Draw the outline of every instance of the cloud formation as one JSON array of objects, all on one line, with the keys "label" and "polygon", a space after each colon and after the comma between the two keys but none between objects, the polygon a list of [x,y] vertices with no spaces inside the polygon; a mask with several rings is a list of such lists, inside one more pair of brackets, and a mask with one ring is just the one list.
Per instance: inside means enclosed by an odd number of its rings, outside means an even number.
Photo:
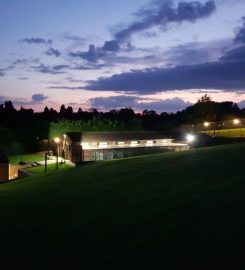
[{"label": "cloud formation", "polygon": [[69,69],[69,65],[59,65],[51,66],[47,66],[43,64],[38,65],[40,66],[32,66],[32,70],[33,69],[38,72],[46,74],[60,74],[65,73],[65,71],[68,67]]},{"label": "cloud formation", "polygon": [[245,88],[245,61],[230,62],[226,61],[216,62],[196,65],[184,66],[180,66],[172,68],[151,68],[140,70],[135,70],[121,74],[117,74],[107,78],[100,78],[97,80],[89,81],[85,89],[97,91],[101,90],[110,91],[110,90],[126,92],[133,92],[143,94],[155,93],[165,91],[175,90],[198,89],[236,90]]},{"label": "cloud formation", "polygon": [[80,42],[82,43],[86,42],[86,38],[76,35],[69,33],[64,33],[60,34],[60,39],[66,41]]},{"label": "cloud formation", "polygon": [[48,97],[42,94],[33,94],[32,97],[32,101],[35,102],[41,102],[47,99]]},{"label": "cloud formation", "polygon": [[59,50],[51,47],[45,52],[46,55],[51,56],[60,57],[62,54]]},{"label": "cloud formation", "polygon": [[236,42],[245,43],[245,15],[242,19],[243,23],[242,27],[239,29],[239,31],[236,36],[234,40]]},{"label": "cloud formation", "polygon": [[0,69],[0,77],[3,77],[5,74],[4,69]]},{"label": "cloud formation", "polygon": [[85,60],[89,62],[95,62],[111,54],[115,54],[120,51],[130,51],[135,50],[130,41],[130,40],[133,35],[147,30],[145,34],[147,38],[154,36],[154,32],[149,32],[148,30],[154,27],[159,27],[163,31],[167,31],[167,26],[171,23],[180,23],[187,21],[194,23],[199,19],[205,18],[211,15],[216,9],[215,1],[210,0],[203,4],[203,3],[197,1],[191,2],[179,2],[176,7],[173,1],[169,1],[162,0],[160,1],[153,1],[149,7],[143,8],[135,13],[136,20],[127,27],[114,33],[113,39],[105,41],[101,47],[98,47],[91,43],[87,51],[70,52],[70,57],[77,57]]},{"label": "cloud formation", "polygon": [[37,37],[34,37],[30,38],[25,38],[20,40],[20,42],[29,44],[33,44],[40,45],[38,44],[50,45],[52,44],[52,40],[50,39],[45,39]]},{"label": "cloud formation", "polygon": [[200,19],[205,18],[209,16],[216,10],[216,6],[214,1],[208,1],[204,4],[200,2],[196,1],[192,2],[179,2],[175,8],[173,1],[166,1],[162,0],[160,1],[153,1],[150,7],[142,8],[135,14],[137,19],[127,27],[115,33],[115,39],[118,41],[122,41],[130,39],[132,35],[149,29],[156,26],[165,31],[168,24],[173,22],[180,23],[184,21],[194,22]]},{"label": "cloud formation", "polygon": [[151,100],[142,98],[137,96],[133,96],[119,95],[120,96],[99,97],[93,98],[89,100],[90,103],[92,107],[95,107],[99,109],[106,110],[118,109],[128,107],[133,108],[133,109],[138,111],[149,110],[154,110],[158,112],[173,112],[179,110],[181,110],[191,105],[193,105],[192,104],[181,99],[177,97],[171,99],[159,100],[161,99]]}]

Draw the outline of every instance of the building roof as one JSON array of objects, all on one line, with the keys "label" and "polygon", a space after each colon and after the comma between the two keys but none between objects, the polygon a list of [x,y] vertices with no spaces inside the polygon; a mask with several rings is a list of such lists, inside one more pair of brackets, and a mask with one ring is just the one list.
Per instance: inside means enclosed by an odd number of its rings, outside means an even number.
[{"label": "building roof", "polygon": [[82,142],[80,141],[87,142],[94,142],[113,141],[119,141],[140,140],[148,140],[159,139],[163,139],[166,137],[165,136],[158,132],[152,131],[130,131],[126,132],[121,131],[117,132],[92,132],[72,133],[66,133],[70,138],[73,142]]},{"label": "building roof", "polygon": [[4,154],[0,153],[0,163],[9,163],[9,160],[8,159]]}]

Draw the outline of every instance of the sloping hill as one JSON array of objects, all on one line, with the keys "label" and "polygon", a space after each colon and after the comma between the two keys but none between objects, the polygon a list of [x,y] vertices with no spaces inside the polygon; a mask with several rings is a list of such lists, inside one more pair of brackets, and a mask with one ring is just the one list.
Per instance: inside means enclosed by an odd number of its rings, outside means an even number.
[{"label": "sloping hill", "polygon": [[39,176],[6,184],[0,186],[0,256],[2,262],[7,261],[9,267],[30,265],[34,268],[48,269],[59,267],[63,269],[75,269],[75,264],[80,269],[179,269],[183,267],[187,269],[244,269],[245,265],[244,255],[245,233],[245,169],[245,143],[184,152],[163,154],[92,164],[54,174]]}]

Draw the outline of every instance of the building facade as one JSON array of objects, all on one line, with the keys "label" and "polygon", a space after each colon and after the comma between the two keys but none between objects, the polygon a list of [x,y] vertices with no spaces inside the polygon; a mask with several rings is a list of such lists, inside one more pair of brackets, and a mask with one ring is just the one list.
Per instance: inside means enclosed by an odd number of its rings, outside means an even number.
[{"label": "building facade", "polygon": [[60,156],[75,163],[80,163],[92,161],[107,160],[136,156],[171,151],[179,151],[188,150],[189,146],[184,143],[177,143],[170,139],[165,138],[163,135],[157,132],[81,132],[83,133],[75,132],[68,132],[60,139],[60,143],[57,147]]}]

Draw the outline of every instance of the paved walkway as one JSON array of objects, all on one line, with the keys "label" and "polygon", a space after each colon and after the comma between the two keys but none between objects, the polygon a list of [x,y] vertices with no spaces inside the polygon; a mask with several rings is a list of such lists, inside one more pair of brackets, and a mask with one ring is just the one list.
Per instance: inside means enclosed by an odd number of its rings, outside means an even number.
[{"label": "paved walkway", "polygon": [[[49,159],[47,161],[48,166],[50,164],[55,164],[57,161],[57,157],[55,156],[49,156]],[[65,164],[69,165],[67,166],[75,167],[76,165],[70,161],[69,160],[65,160]],[[63,158],[59,157],[58,160],[59,163],[63,162],[64,160]],[[37,164],[45,165],[45,161],[41,161],[36,163],[39,163]]]}]

